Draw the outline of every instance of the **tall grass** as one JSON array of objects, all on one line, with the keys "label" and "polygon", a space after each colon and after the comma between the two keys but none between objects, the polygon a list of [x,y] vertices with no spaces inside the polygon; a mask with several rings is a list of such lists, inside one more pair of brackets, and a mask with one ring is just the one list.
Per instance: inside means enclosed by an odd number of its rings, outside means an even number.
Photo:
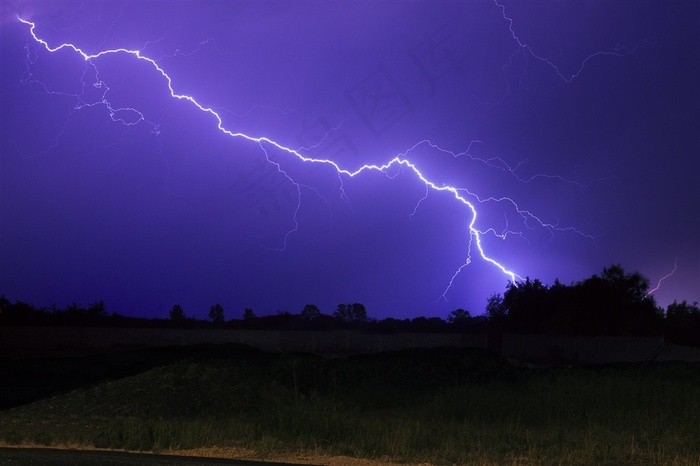
[{"label": "tall grass", "polygon": [[385,356],[329,361],[308,357],[285,357],[260,364],[242,361],[187,361],[0,414],[0,439],[10,434],[31,439],[39,427],[28,420],[44,419],[43,429],[53,423],[62,434],[46,433],[39,437],[116,448],[157,451],[217,446],[253,449],[262,455],[285,452],[337,454],[369,458],[387,458],[401,462],[447,464],[700,464],[700,369],[687,364],[597,369],[516,369],[486,355],[449,357],[436,353],[421,357]]}]

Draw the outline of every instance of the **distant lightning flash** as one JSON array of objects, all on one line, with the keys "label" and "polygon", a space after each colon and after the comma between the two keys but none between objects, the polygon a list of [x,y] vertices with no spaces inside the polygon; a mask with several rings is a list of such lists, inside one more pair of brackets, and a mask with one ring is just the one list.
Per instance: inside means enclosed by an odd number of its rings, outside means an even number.
[{"label": "distant lightning flash", "polygon": [[651,295],[660,289],[661,286],[663,281],[669,278],[674,275],[677,270],[678,258],[679,257],[676,257],[674,263],[673,269],[670,272],[659,279],[656,286],[648,292],[645,296],[645,298]]},{"label": "distant lightning flash", "polygon": [[[141,51],[122,48],[106,50],[91,54],[70,43],[65,43],[52,47],[44,40],[38,37],[35,31],[35,23],[18,17],[19,21],[29,26],[30,33],[34,40],[51,53],[67,48],[80,55],[87,64],[94,70],[95,81],[91,86],[101,89],[100,98],[96,103],[86,103],[81,106],[104,105],[108,111],[112,120],[129,126],[144,122],[153,126],[154,132],[158,133],[158,125],[147,120],[142,112],[134,108],[113,108],[107,97],[109,89],[100,79],[95,60],[112,54],[125,54],[147,63],[164,78],[172,98],[189,102],[202,112],[211,115],[216,121],[218,130],[231,137],[244,139],[259,145],[268,161],[297,188],[298,195],[298,203],[293,215],[293,228],[285,234],[284,242],[286,246],[287,238],[298,229],[297,217],[301,203],[301,189],[310,187],[298,183],[286,173],[280,164],[271,160],[268,154],[268,149],[276,149],[306,163],[323,165],[331,167],[336,171],[339,181],[339,190],[343,199],[347,199],[343,187],[343,177],[356,177],[364,172],[377,171],[391,177],[397,169],[404,169],[416,176],[425,185],[425,194],[418,202],[411,216],[413,215],[431,191],[448,193],[457,201],[467,208],[470,218],[468,226],[467,254],[463,264],[455,271],[441,297],[446,299],[446,294],[452,287],[455,280],[460,273],[472,260],[472,250],[475,250],[479,257],[492,265],[505,275],[514,283],[522,278],[519,274],[487,255],[482,244],[482,236],[489,234],[504,239],[509,235],[523,236],[521,232],[508,230],[507,217],[505,231],[499,233],[493,228],[483,230],[476,227],[478,214],[475,204],[488,202],[507,203],[521,216],[527,227],[528,220],[550,231],[570,231],[586,237],[592,238],[571,227],[563,227],[545,222],[528,210],[519,207],[517,203],[509,197],[490,198],[482,198],[464,188],[441,184],[427,178],[408,157],[409,153],[424,144],[441,151],[450,153],[455,157],[463,155],[471,156],[466,152],[457,154],[440,148],[429,141],[423,140],[383,164],[366,164],[353,171],[342,167],[332,160],[303,155],[311,148],[301,147],[295,150],[264,136],[257,137],[228,129],[224,126],[221,115],[211,107],[203,106],[193,96],[177,93],[174,89],[172,79],[156,60],[143,55]],[[514,174],[518,167],[512,168],[499,158],[487,159],[471,158],[508,172],[521,182],[528,182],[535,178],[523,179]],[[512,29],[512,22],[503,11],[504,18],[510,22],[513,37],[522,48],[530,49],[518,39]],[[82,84],[86,85],[85,78],[85,72]],[[499,7],[504,8],[496,2]]]}]

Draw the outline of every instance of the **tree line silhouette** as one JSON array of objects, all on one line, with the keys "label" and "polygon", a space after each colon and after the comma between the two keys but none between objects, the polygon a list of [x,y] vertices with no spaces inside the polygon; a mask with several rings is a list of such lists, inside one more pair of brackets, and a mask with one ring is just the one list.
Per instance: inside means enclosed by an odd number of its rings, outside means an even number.
[{"label": "tree line silhouette", "polygon": [[252,309],[246,307],[241,319],[226,319],[224,307],[218,302],[210,307],[207,321],[187,316],[183,308],[176,304],[170,310],[167,319],[127,317],[114,312],[108,313],[104,301],[98,301],[85,308],[73,304],[64,309],[53,307],[38,309],[27,303],[19,301],[12,303],[4,296],[0,296],[0,325],[112,326],[123,327],[217,328],[311,330],[358,329],[370,332],[394,333],[403,332],[496,332],[596,336],[664,336],[667,341],[700,347],[700,309],[697,303],[679,302],[675,301],[665,309],[658,306],[649,291],[649,280],[638,272],[626,273],[620,264],[603,268],[602,273],[567,286],[557,280],[549,287],[536,278],[508,284],[503,294],[494,294],[487,300],[485,314],[473,316],[466,309],[455,309],[444,319],[437,317],[418,317],[411,319],[386,318],[381,320],[370,318],[364,305],[360,303],[340,303],[331,315],[323,314],[316,305],[308,304],[297,314],[284,311],[274,315],[256,316]]}]

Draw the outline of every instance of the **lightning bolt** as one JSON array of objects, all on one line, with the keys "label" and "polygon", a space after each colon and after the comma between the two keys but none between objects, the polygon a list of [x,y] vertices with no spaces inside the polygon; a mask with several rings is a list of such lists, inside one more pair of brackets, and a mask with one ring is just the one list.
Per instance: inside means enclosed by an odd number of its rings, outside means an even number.
[{"label": "lightning bolt", "polygon": [[497,0],[493,0],[493,3],[501,10],[502,18],[507,22],[509,31],[513,39],[518,46],[516,54],[521,51],[526,52],[535,59],[549,66],[556,74],[561,79],[567,83],[570,83],[580,77],[589,61],[602,56],[612,56],[619,57],[635,53],[637,50],[650,42],[648,38],[644,39],[632,47],[628,47],[623,44],[618,43],[610,50],[601,50],[590,54],[580,62],[579,67],[575,72],[570,75],[565,75],[560,68],[551,60],[535,52],[527,43],[523,41],[515,31],[513,19],[507,15],[505,6]]},{"label": "lightning bolt", "polygon": [[648,292],[645,296],[645,298],[651,295],[660,289],[661,286],[663,281],[669,278],[674,275],[677,270],[678,257],[676,257],[674,263],[673,269],[667,274],[661,277],[658,281],[656,286]]},{"label": "lightning bolt", "polygon": [[[382,164],[365,164],[354,170],[347,169],[330,159],[317,158],[309,155],[309,151],[321,144],[328,134],[314,146],[293,149],[264,136],[255,136],[232,130],[224,126],[221,114],[212,107],[202,105],[192,96],[176,92],[172,79],[158,61],[143,54],[141,50],[132,50],[124,48],[109,49],[90,54],[70,42],[52,46],[36,34],[36,24],[17,16],[18,20],[29,27],[29,32],[34,40],[50,53],[68,49],[81,56],[86,64],[86,70],[83,75],[83,88],[90,86],[98,92],[98,98],[93,102],[87,102],[77,95],[79,101],[74,110],[90,106],[104,105],[113,121],[129,127],[138,124],[149,124],[155,134],[159,133],[158,125],[150,120],[139,110],[131,107],[113,107],[108,98],[109,88],[100,78],[96,60],[111,55],[123,54],[146,63],[163,78],[172,98],[188,102],[200,111],[212,118],[220,132],[233,138],[246,140],[259,146],[267,160],[296,187],[298,197],[292,220],[294,225],[285,235],[282,250],[286,246],[288,238],[298,230],[297,216],[301,205],[302,189],[315,189],[297,182],[284,169],[281,164],[270,159],[269,150],[275,150],[309,164],[331,167],[337,173],[341,198],[348,201],[344,188],[344,179],[356,177],[366,172],[380,172],[391,178],[404,171],[410,173],[424,185],[425,193],[417,203],[410,217],[414,215],[422,203],[432,192],[445,193],[465,207],[469,218],[466,235],[466,256],[462,264],[454,271],[441,297],[445,299],[448,292],[463,269],[471,263],[473,253],[493,266],[514,283],[523,279],[521,275],[487,254],[482,243],[483,237],[488,234],[505,240],[510,235],[524,237],[522,232],[508,230],[508,217],[505,218],[506,228],[500,232],[493,228],[483,229],[477,227],[478,212],[475,204],[493,203],[507,204],[522,220],[526,228],[530,228],[529,223],[548,230],[552,235],[556,232],[572,232],[588,238],[594,238],[572,227],[562,227],[555,223],[548,223],[529,210],[521,207],[511,197],[481,197],[465,188],[438,183],[424,174],[408,155],[424,146],[459,158],[465,156],[494,168],[502,170],[522,183],[528,183],[538,177],[554,178],[567,183],[580,184],[555,175],[536,175],[526,178],[519,176],[517,171],[524,161],[514,167],[497,157],[486,159],[475,157],[468,150],[458,153],[444,149],[428,140],[423,140]],[[505,15],[505,7],[495,2],[502,10],[514,39],[518,44],[539,59],[546,60],[534,54],[530,48],[520,40],[513,31],[512,20]],[[565,78],[552,62],[546,61],[554,68],[558,75],[568,82],[573,78]],[[47,93],[55,93],[38,81],[28,79],[24,81],[39,83]],[[328,131],[328,133],[338,130],[343,122]],[[610,52],[619,56],[620,51]],[[86,82],[89,75],[92,83]],[[588,57],[586,61],[593,58],[595,54]],[[481,141],[473,141],[469,145],[475,144]],[[585,60],[578,73],[584,68]]]}]

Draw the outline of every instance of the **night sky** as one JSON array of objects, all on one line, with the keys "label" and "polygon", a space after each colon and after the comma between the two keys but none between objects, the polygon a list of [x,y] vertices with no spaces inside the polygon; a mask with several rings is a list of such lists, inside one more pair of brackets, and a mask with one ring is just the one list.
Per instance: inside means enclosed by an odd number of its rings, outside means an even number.
[{"label": "night sky", "polygon": [[[371,317],[445,316],[458,307],[480,315],[490,294],[503,291],[513,276],[571,283],[601,272],[603,267],[618,263],[649,278],[658,304],[700,300],[700,3],[696,1],[483,2],[2,2],[1,19],[0,294],[41,306],[104,301],[108,311],[133,316],[166,317],[174,304],[203,319],[214,302],[223,305],[226,318],[240,318],[246,307],[259,315],[299,311],[310,302],[329,315],[339,303],[363,302]],[[66,42],[78,47],[48,52],[18,15],[53,49]],[[388,165],[385,170],[369,169],[350,175],[365,164]],[[117,48],[125,51],[84,58]]]}]

